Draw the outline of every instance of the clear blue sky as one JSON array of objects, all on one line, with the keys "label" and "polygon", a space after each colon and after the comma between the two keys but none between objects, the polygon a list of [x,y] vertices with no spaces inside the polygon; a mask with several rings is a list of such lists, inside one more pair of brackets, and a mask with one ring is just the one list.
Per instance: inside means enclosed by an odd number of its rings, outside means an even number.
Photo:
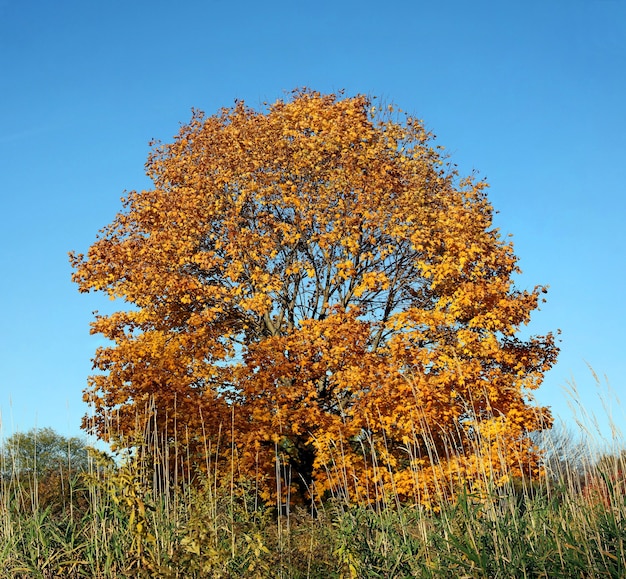
[{"label": "clear blue sky", "polygon": [[[601,413],[596,388],[586,363],[609,378],[614,394],[626,402],[626,355],[624,351],[626,259],[626,0],[420,1],[372,2],[368,0],[241,2],[186,0],[170,1],[0,0],[0,167],[3,215],[0,244],[1,271],[0,400],[4,434],[37,426],[50,426],[65,434],[76,434],[85,408],[80,399],[98,340],[87,332],[92,310],[111,307],[97,296],[80,295],[70,281],[68,250],[86,251],[99,229],[113,219],[124,191],[149,187],[143,169],[152,137],[168,141],[189,118],[192,106],[211,113],[242,98],[252,105],[275,100],[294,87],[307,86],[323,92],[342,90],[384,97],[424,120],[464,173],[477,169],[491,184],[490,195],[502,233],[511,233],[522,270],[519,287],[550,284],[548,300],[529,328],[534,333],[562,329],[560,362],[547,376],[537,398],[563,416],[570,415],[562,387],[574,377],[583,406]],[[616,421],[623,420],[624,410],[614,408]]]}]

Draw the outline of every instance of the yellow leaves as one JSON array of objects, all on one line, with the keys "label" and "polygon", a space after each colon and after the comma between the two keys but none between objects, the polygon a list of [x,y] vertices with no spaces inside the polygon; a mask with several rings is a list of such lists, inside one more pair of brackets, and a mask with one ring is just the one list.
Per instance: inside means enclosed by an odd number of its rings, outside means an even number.
[{"label": "yellow leaves", "polygon": [[336,269],[338,278],[345,280],[352,278],[355,272],[353,260],[347,259],[346,260],[340,261],[335,264]]},{"label": "yellow leaves", "polygon": [[367,272],[362,275],[360,283],[356,287],[354,291],[355,297],[361,297],[366,292],[374,290],[387,290],[390,286],[390,281],[387,275],[383,272]]},{"label": "yellow leaves", "polygon": [[[119,415],[122,430],[133,431],[137,414],[150,416],[167,435],[193,441],[221,436],[224,424],[231,424],[242,473],[262,473],[270,497],[278,451],[297,475],[329,491],[337,482],[327,466],[340,456],[351,473],[356,497],[368,497],[367,476],[414,497],[416,484],[426,502],[437,475],[471,478],[478,468],[471,453],[453,458],[445,445],[469,424],[469,415],[486,416],[492,411],[503,418],[501,434],[511,425],[534,424],[519,402],[523,392],[537,386],[557,355],[552,336],[523,341],[513,338],[518,327],[528,321],[541,289],[517,293],[510,277],[518,270],[512,249],[491,227],[492,209],[485,195],[486,184],[443,172],[441,152],[419,120],[375,108],[365,96],[346,98],[303,90],[258,112],[240,103],[209,118],[197,112],[172,143],[154,148],[146,166],[155,188],[127,195],[120,212],[85,255],[72,253],[73,279],[82,291],[98,290],[128,303],[130,311],[97,318],[92,329],[112,342],[96,354],[88,398],[96,406],[96,427],[104,437],[108,413]],[[416,433],[435,436],[429,450],[414,440]],[[448,459],[432,466],[423,458],[430,452]],[[370,459],[374,452],[386,466],[379,470]],[[496,433],[496,426],[486,421],[485,436]]]}]

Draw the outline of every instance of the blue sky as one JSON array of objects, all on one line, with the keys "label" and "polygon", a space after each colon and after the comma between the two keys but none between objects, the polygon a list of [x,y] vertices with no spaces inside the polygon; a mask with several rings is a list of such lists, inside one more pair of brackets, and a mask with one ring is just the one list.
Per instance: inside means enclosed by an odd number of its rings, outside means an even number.
[{"label": "blue sky", "polygon": [[[422,119],[464,174],[476,169],[491,183],[490,198],[498,213],[495,224],[512,237],[524,274],[517,280],[520,288],[549,284],[548,302],[534,316],[531,333],[562,329],[560,359],[536,396],[568,420],[570,413],[562,387],[575,378],[582,407],[604,415],[588,364],[609,379],[614,397],[626,399],[622,329],[626,326],[624,299],[626,232],[626,0],[427,1],[318,1],[314,3],[187,0],[165,1],[0,0],[0,164],[3,222],[0,232],[1,271],[0,404],[3,434],[48,425],[65,434],[76,434],[85,408],[80,399],[99,339],[88,334],[92,310],[112,308],[98,296],[79,295],[71,282],[67,251],[86,251],[99,229],[112,220],[125,190],[148,188],[144,167],[150,139],[170,140],[195,107],[210,114],[243,98],[252,106],[277,99],[294,87],[377,95]],[[625,411],[615,405],[613,417],[620,427]]]}]

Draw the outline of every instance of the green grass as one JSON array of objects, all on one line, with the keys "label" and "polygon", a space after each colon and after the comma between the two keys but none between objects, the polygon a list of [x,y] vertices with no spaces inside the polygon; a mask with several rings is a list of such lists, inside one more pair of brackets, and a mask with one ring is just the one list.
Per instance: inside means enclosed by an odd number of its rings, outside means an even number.
[{"label": "green grass", "polygon": [[[153,493],[150,472],[139,462],[116,464],[94,455],[88,474],[50,473],[38,482],[15,474],[6,464],[0,490],[0,578],[95,578],[148,577],[176,578],[227,577],[338,578],[451,577],[518,578],[535,577],[558,578],[626,577],[626,454],[576,442],[579,437],[588,438],[591,429],[580,420],[577,432],[557,431],[544,441],[548,476],[536,481],[514,480],[479,496],[465,491],[454,501],[430,510],[415,504],[400,504],[391,497],[385,505],[350,505],[337,498],[277,513],[273,505],[263,505],[250,482],[214,474],[165,492]],[[624,448],[619,433],[613,429],[613,450]]]}]

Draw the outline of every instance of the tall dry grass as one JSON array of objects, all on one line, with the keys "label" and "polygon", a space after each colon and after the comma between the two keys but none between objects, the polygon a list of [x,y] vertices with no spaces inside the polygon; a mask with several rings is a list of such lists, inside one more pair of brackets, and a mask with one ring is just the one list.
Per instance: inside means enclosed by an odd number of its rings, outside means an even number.
[{"label": "tall dry grass", "polygon": [[[151,445],[153,455],[111,456],[93,450],[87,473],[50,473],[44,484],[21,476],[10,464],[0,464],[0,578],[82,578],[160,577],[165,578],[238,577],[349,577],[491,577],[626,577],[626,452],[613,405],[605,427],[578,404],[575,385],[568,392],[577,411],[573,425],[558,428],[536,440],[545,452],[545,476],[535,480],[508,478],[495,484],[491,467],[485,467],[481,489],[464,489],[452,502],[445,500],[447,480],[442,480],[440,499],[428,509],[416,501],[404,502],[375,480],[369,481],[380,500],[359,506],[346,501],[350,489],[337,487],[325,501],[315,497],[309,505],[294,507],[281,503],[268,505],[259,498],[254,481],[239,477],[234,471],[220,472],[216,466],[218,450],[206,445],[205,474],[182,470],[171,476],[157,476],[154,464],[178,464],[167,455],[171,448]],[[343,467],[340,455],[330,467],[340,474]]]}]

